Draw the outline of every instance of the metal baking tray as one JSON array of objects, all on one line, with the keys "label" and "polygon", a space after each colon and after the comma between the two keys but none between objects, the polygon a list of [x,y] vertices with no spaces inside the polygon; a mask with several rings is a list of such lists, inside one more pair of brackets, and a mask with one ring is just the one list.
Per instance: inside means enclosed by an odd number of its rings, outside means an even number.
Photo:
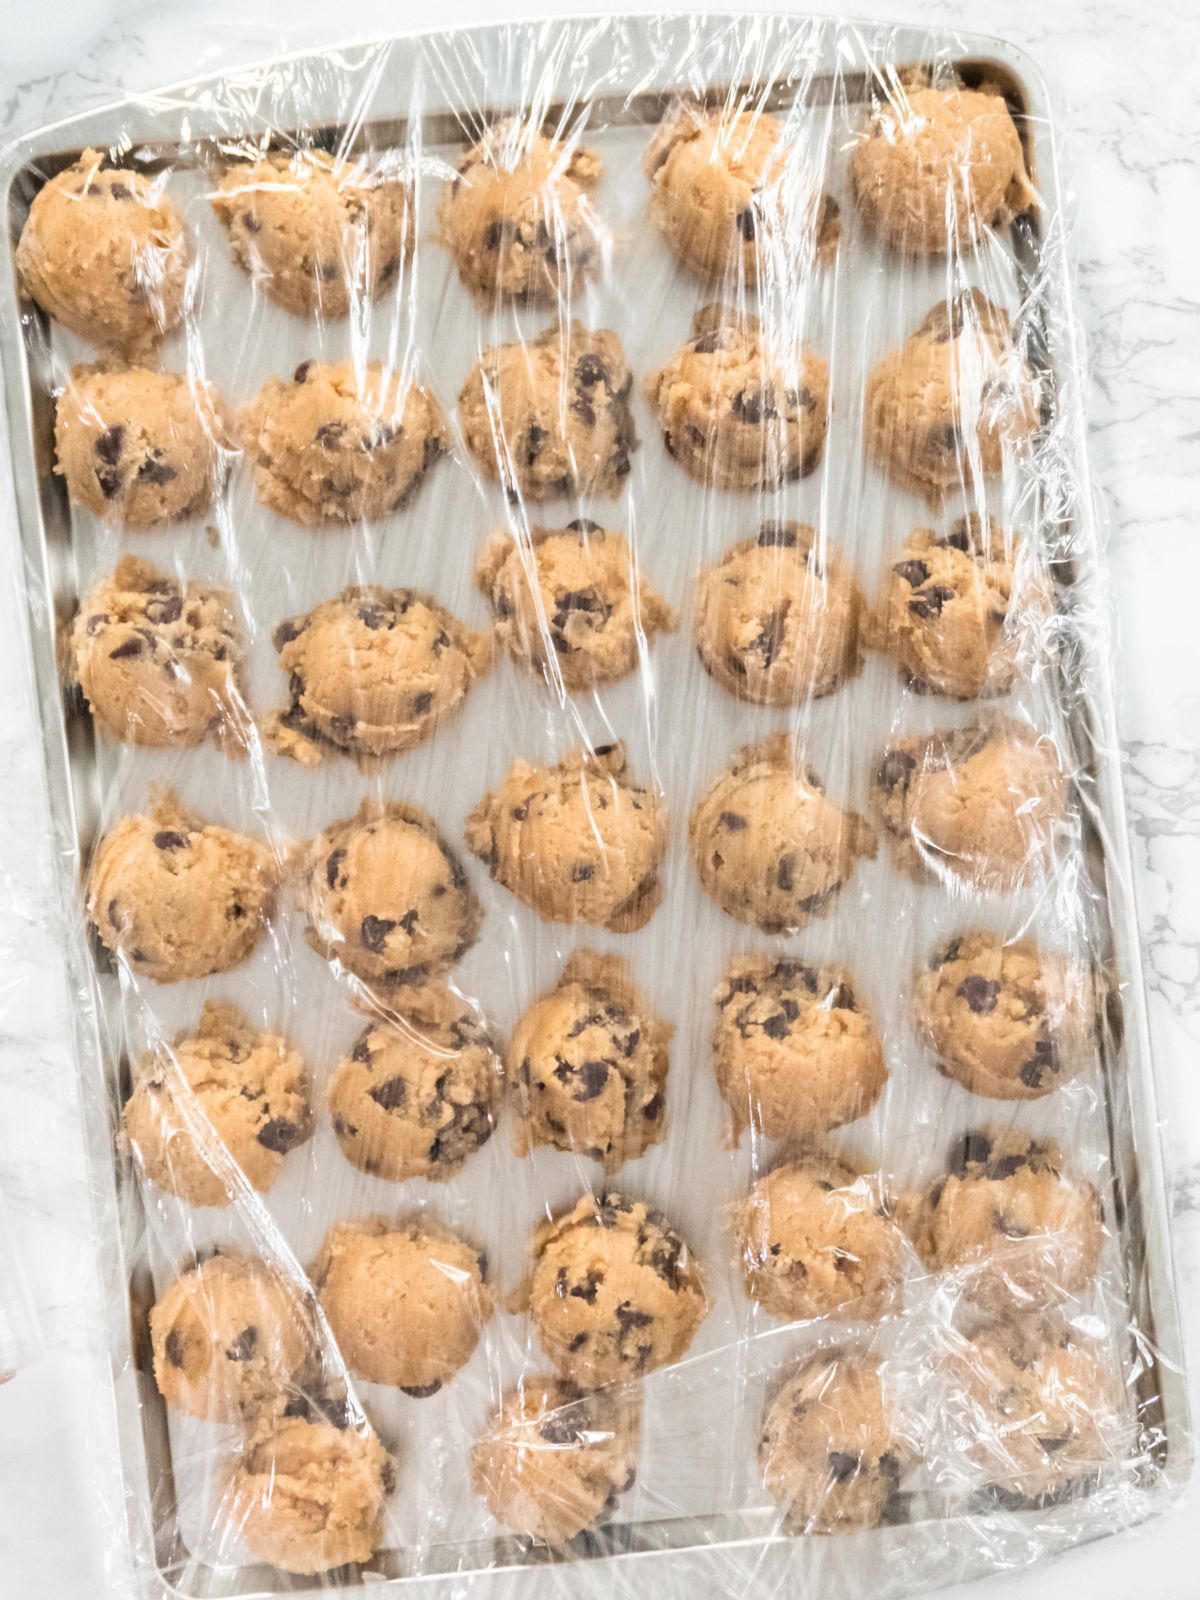
[{"label": "metal baking tray", "polygon": [[[284,940],[225,978],[144,993],[97,969],[78,908],[81,877],[97,833],[165,777],[204,815],[300,837],[353,810],[364,791],[416,798],[459,843],[463,815],[515,756],[562,750],[586,735],[626,738],[635,767],[664,783],[674,824],[666,904],[633,940],[548,928],[469,868],[487,908],[484,939],[459,979],[505,1029],[578,941],[629,953],[676,1030],[667,1143],[617,1179],[665,1205],[708,1264],[716,1305],[683,1368],[647,1379],[648,1441],[632,1511],[591,1542],[594,1557],[703,1558],[729,1593],[773,1572],[820,1574],[831,1593],[910,1588],[987,1569],[981,1542],[953,1536],[960,1509],[930,1483],[910,1490],[908,1524],[830,1544],[785,1536],[753,1480],[753,1450],[762,1378],[797,1345],[796,1331],[756,1322],[727,1271],[719,1208],[747,1185],[753,1152],[722,1152],[720,1112],[707,1064],[708,996],[730,951],[748,940],[699,895],[680,841],[689,804],[731,749],[779,724],[779,714],[730,702],[694,665],[687,629],[654,645],[654,698],[632,683],[566,708],[504,664],[439,736],[368,780],[346,761],[306,774],[277,760],[237,765],[206,749],[177,756],[106,748],[62,683],[56,640],[86,582],[126,551],[235,585],[252,625],[249,692],[260,711],[286,698],[269,643],[274,623],[355,581],[412,582],[479,624],[469,575],[479,543],[504,514],[500,496],[466,474],[464,452],[437,470],[415,506],[381,531],[311,534],[256,506],[245,470],[236,471],[211,528],[123,536],[70,507],[53,469],[53,383],[89,350],[23,302],[11,266],[3,285],[3,365],[31,651],[56,853],[99,1255],[109,1302],[113,1386],[134,1560],[163,1594],[266,1595],[303,1586],[253,1562],[206,1557],[194,1434],[167,1415],[151,1377],[144,1316],[176,1244],[204,1246],[240,1225],[225,1213],[182,1213],[142,1190],[116,1137],[131,1059],[155,1028],[171,1034],[216,993],[282,1017],[321,1078],[360,1026],[283,910]],[[535,60],[538,109],[551,114],[587,83],[588,141],[607,161],[599,204],[618,234],[612,284],[590,292],[575,314],[620,332],[639,378],[681,343],[704,292],[677,272],[643,217],[642,148],[673,95],[771,84],[767,105],[809,119],[828,149],[844,224],[837,293],[815,294],[813,341],[830,356],[835,398],[858,393],[866,367],[946,293],[944,266],[911,268],[901,278],[854,248],[841,121],[867,101],[874,69],[936,60],[1001,86],[1017,118],[1045,208],[1012,226],[1005,259],[1009,298],[1049,379],[1056,491],[1026,506],[1051,561],[1068,648],[1055,696],[1075,766],[1093,872],[1095,947],[1117,984],[1080,1150],[1105,1173],[1118,1235],[1106,1282],[1138,1340],[1143,1479],[1133,1516],[1151,1515],[1187,1477],[1190,1445],[1109,669],[1092,628],[1104,586],[1084,448],[1082,361],[1071,305],[1053,128],[1044,84],[1027,58],[1000,41],[806,17],[617,17],[434,33],[279,60],[95,110],[20,139],[0,160],[12,244],[39,185],[86,147],[115,148],[143,169],[167,164],[202,253],[207,287],[197,321],[209,376],[234,404],[303,358],[341,349],[346,325],[308,326],[252,296],[202,196],[204,172],[232,139],[270,129],[377,149],[404,142],[421,157],[417,348],[447,411],[480,345],[543,327],[551,315],[520,309],[486,327],[429,231],[439,175],[481,120],[526,104]],[[651,581],[683,610],[696,568],[768,514],[827,524],[873,593],[885,554],[929,512],[864,468],[854,404],[836,411],[823,471],[764,500],[701,492],[666,458],[646,407],[636,404],[640,448],[625,498],[586,509],[627,520]],[[943,1085],[911,1038],[898,997],[908,963],[963,915],[896,876],[882,852],[833,916],[792,943],[850,961],[883,1031],[893,1078],[883,1104],[845,1134],[904,1180],[966,1124],[1004,1114]],[[463,1493],[462,1454],[501,1378],[538,1361],[516,1319],[497,1316],[471,1367],[423,1413],[361,1385],[385,1443],[402,1447],[400,1500],[430,1519],[419,1540],[395,1528],[366,1581],[507,1573],[550,1558],[433,1498]],[[517,1280],[533,1219],[596,1178],[561,1155],[515,1163],[505,1125],[434,1205],[483,1237],[505,1288]],[[833,791],[862,805],[868,761],[897,719],[924,728],[964,719],[964,708],[904,696],[891,664],[873,656],[859,680],[792,718]],[[352,1173],[324,1127],[251,1220],[307,1260],[332,1217],[430,1199]],[[1068,1505],[1036,1514],[1039,1549],[1105,1533]],[[656,1427],[655,1395],[688,1436]],[[603,1560],[570,1568],[572,1584],[609,1569]],[[928,1556],[930,1521],[939,1522],[943,1566]],[[162,348],[166,366],[185,360],[178,335]],[[396,333],[377,312],[381,345]],[[1035,1128],[1045,1102],[1020,1113]]]}]

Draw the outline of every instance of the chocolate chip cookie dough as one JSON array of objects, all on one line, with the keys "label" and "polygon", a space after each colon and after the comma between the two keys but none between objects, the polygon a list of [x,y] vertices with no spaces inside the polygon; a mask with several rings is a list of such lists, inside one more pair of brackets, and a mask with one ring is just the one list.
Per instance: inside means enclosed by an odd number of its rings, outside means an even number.
[{"label": "chocolate chip cookie dough", "polygon": [[602,265],[606,237],[592,202],[603,172],[599,156],[577,141],[548,137],[531,124],[514,119],[494,125],[467,151],[444,186],[439,211],[440,232],[467,287],[482,297],[555,305],[575,298]]},{"label": "chocolate chip cookie dough", "polygon": [[292,1384],[302,1383],[315,1353],[310,1311],[298,1286],[260,1260],[220,1252],[192,1267],[175,1280],[152,1307],[149,1318],[155,1381],[166,1402],[193,1416],[219,1423],[238,1422],[281,1402]]},{"label": "chocolate chip cookie dough", "polygon": [[865,395],[865,427],[868,452],[898,485],[937,506],[950,491],[977,489],[981,481],[999,477],[1010,460],[1028,444],[1039,422],[1037,381],[1013,342],[1007,314],[975,289],[934,306],[916,331],[871,370]]},{"label": "chocolate chip cookie dough", "polygon": [[101,517],[139,533],[159,529],[206,512],[221,480],[224,454],[230,447],[227,413],[214,388],[192,375],[133,367],[122,368],[87,365],[74,367],[56,406],[54,471],[65,480],[70,500]]},{"label": "chocolate chip cookie dough", "polygon": [[735,1210],[734,1223],[745,1293],[772,1315],[791,1322],[837,1314],[858,1319],[876,1319],[893,1306],[899,1295],[904,1253],[903,1235],[892,1219],[878,1179],[853,1162],[816,1146],[787,1156],[759,1180]]},{"label": "chocolate chip cookie dough", "polygon": [[495,1305],[492,1291],[486,1281],[487,1258],[451,1229],[420,1213],[391,1220],[380,1216],[337,1224],[329,1230],[310,1274],[332,1332],[350,1371],[366,1381],[393,1385],[417,1399],[436,1393],[470,1358]]},{"label": "chocolate chip cookie dough", "polygon": [[308,938],[314,949],[365,981],[394,987],[418,985],[452,967],[476,940],[482,913],[459,861],[425,811],[402,802],[380,804],[366,800],[354,816],[331,824],[307,847],[300,864],[302,906],[308,918]]},{"label": "chocolate chip cookie dough", "polygon": [[83,598],[71,631],[71,671],[82,690],[98,731],[126,743],[157,748],[190,748],[210,738],[229,753],[243,753],[251,721],[238,682],[241,650],[240,633],[228,596],[202,584],[180,583],[149,563],[127,555],[112,573],[99,579]]},{"label": "chocolate chip cookie dough", "polygon": [[212,196],[213,211],[228,232],[232,256],[269,298],[292,313],[324,320],[346,318],[352,306],[362,308],[396,286],[404,264],[412,257],[414,238],[410,187],[400,172],[383,164],[372,166],[359,159],[336,159],[317,149],[298,149],[264,154],[255,160],[234,165],[223,175]]},{"label": "chocolate chip cookie dough", "polygon": [[713,1058],[718,1087],[729,1111],[731,1140],[736,1143],[748,1125],[759,1138],[804,1144],[867,1113],[881,1094],[889,1076],[878,1034],[844,972],[791,958],[759,955],[737,958],[730,963],[716,992],[717,1018],[713,1036]]},{"label": "chocolate chip cookie dough", "polygon": [[239,1196],[239,1177],[260,1193],[268,1192],[281,1172],[285,1155],[312,1134],[308,1074],[302,1057],[283,1037],[254,1027],[234,1005],[208,1001],[197,1025],[146,1053],[135,1072],[134,1089],[122,1113],[126,1136],[140,1171],[152,1183],[194,1206],[224,1207]]},{"label": "chocolate chip cookie dough", "polygon": [[914,1014],[917,1031],[935,1054],[939,1070],[976,1094],[1000,1100],[1036,1099],[1051,1093],[1077,1073],[1096,1049],[1097,1015],[1101,997],[1095,977],[1069,956],[1026,938],[1007,940],[989,930],[969,930],[936,951],[914,985]]},{"label": "chocolate chip cookie dough", "polygon": [[343,1402],[275,1418],[251,1435],[230,1479],[227,1502],[230,1525],[258,1559],[286,1572],[302,1575],[321,1574],[352,1562],[368,1562],[383,1539],[383,1508],[395,1485],[395,1464],[364,1419],[351,1419]]},{"label": "chocolate chip cookie dough", "polygon": [[892,102],[877,107],[850,157],[850,176],[859,213],[879,241],[904,253],[921,257],[971,250],[990,229],[1004,228],[1014,215],[1036,203],[1018,132],[1005,101],[994,91],[897,85]]},{"label": "chocolate chip cookie dough", "polygon": [[533,1267],[522,1297],[546,1354],[562,1376],[586,1389],[633,1378],[682,1359],[709,1307],[700,1271],[688,1246],[659,1210],[611,1191],[601,1196],[586,1194],[571,1209],[537,1227],[532,1245]]},{"label": "chocolate chip cookie dough", "polygon": [[912,1204],[907,1224],[918,1250],[930,1270],[952,1273],[961,1293],[988,1312],[998,1316],[1043,1309],[1076,1299],[1087,1291],[1094,1280],[1106,1234],[1101,1199],[1092,1183],[1066,1170],[1058,1144],[1009,1128],[984,1128],[965,1135],[952,1154],[949,1165]]},{"label": "chocolate chip cookie dough", "polygon": [[279,875],[272,850],[243,835],[192,816],[169,789],[155,792],[146,813],[126,815],[102,838],[94,855],[87,882],[87,914],[101,941],[137,974],[164,983],[204,977],[234,968],[252,952],[272,909]]},{"label": "chocolate chip cookie dough", "polygon": [[1050,737],[1012,719],[996,718],[956,729],[892,740],[884,753],[875,773],[872,799],[897,865],[915,879],[954,882],[986,892],[1005,892],[1043,879],[1051,863],[1055,837],[1068,819],[1068,791],[1060,753]]},{"label": "chocolate chip cookie dough", "polygon": [[487,599],[495,619],[497,636],[516,662],[571,690],[581,691],[617,681],[638,668],[643,648],[657,632],[675,629],[674,613],[643,577],[626,535],[581,517],[559,530],[534,525],[526,539],[503,531],[492,534],[476,566],[476,584]]},{"label": "chocolate chip cookie dough", "polygon": [[757,536],[732,545],[719,561],[702,569],[698,581],[694,631],[701,663],[720,684],[741,699],[767,705],[791,705],[828,694],[861,670],[859,640],[865,605],[853,572],[837,550],[806,524],[764,522]]},{"label": "chocolate chip cookie dough", "polygon": [[640,1409],[633,1395],[619,1390],[584,1393],[571,1384],[548,1376],[525,1379],[505,1395],[470,1454],[472,1484],[498,1522],[519,1534],[556,1548],[601,1525],[616,1511],[620,1495],[634,1484],[640,1432]]},{"label": "chocolate chip cookie dough", "polygon": [[683,265],[708,283],[735,285],[782,281],[835,253],[840,235],[838,209],[796,144],[788,141],[779,119],[760,111],[709,110],[695,103],[685,103],[660,127],[647,152],[644,165],[651,182],[651,210],[669,246]]},{"label": "chocolate chip cookie dough", "polygon": [[829,382],[827,362],[807,345],[788,350],[771,348],[764,339],[759,318],[716,303],[705,307],[693,317],[691,338],[664,367],[646,379],[645,396],[659,418],[666,450],[694,478],[718,489],[761,492],[810,475],[820,463],[828,424]]},{"label": "chocolate chip cookie dough", "polygon": [[458,413],[465,440],[482,475],[502,485],[510,502],[540,502],[560,496],[597,494],[615,497],[622,491],[637,442],[629,401],[633,380],[618,336],[609,330],[589,331],[576,321],[562,327],[556,323],[534,338],[485,348],[460,391]]},{"label": "chocolate chip cookie dough", "polygon": [[847,1349],[831,1349],[804,1363],[779,1387],[766,1410],[758,1457],[766,1489],[781,1510],[791,1531],[824,1535],[855,1532],[894,1520],[899,1482],[915,1453],[909,1440],[901,1434],[893,1398],[878,1360]]},{"label": "chocolate chip cookie dough", "polygon": [[696,803],[689,824],[690,848],[702,885],[722,909],[737,920],[773,934],[798,931],[830,910],[860,858],[876,854],[873,831],[862,818],[829,802],[815,773],[801,765],[791,737],[781,732],[742,748]]},{"label": "chocolate chip cookie dough", "polygon": [[431,595],[412,589],[354,585],[305,614],[284,620],[274,631],[280,669],[288,675],[291,705],[267,719],[266,734],[274,749],[308,767],[316,766],[330,750],[342,752],[365,764],[394,755],[429,739],[491,666],[491,640],[466,627]]},{"label": "chocolate chip cookie dough", "polygon": [[259,501],[280,515],[305,526],[379,520],[409,505],[433,464],[448,450],[448,435],[440,407],[429,388],[374,361],[357,368],[353,362],[324,363],[306,360],[297,367],[290,380],[270,379],[256,398],[238,412],[237,427],[252,470]]},{"label": "chocolate chip cookie dough", "polygon": [[367,1027],[335,1070],[326,1093],[332,1125],[343,1155],[358,1169],[398,1183],[418,1176],[439,1183],[455,1177],[466,1160],[491,1137],[499,1107],[500,1062],[480,1014],[443,984],[431,984],[405,995],[402,1010]]},{"label": "chocolate chip cookie dough", "polygon": [[621,745],[574,749],[556,764],[535,766],[518,759],[497,790],[485,796],[466,820],[467,846],[486,863],[493,878],[549,922],[593,924],[618,932],[633,932],[647,924],[663,897],[660,873],[667,835],[665,811],[655,792],[636,783],[628,771]]},{"label": "chocolate chip cookie dough", "polygon": [[664,1138],[669,1041],[674,1030],[655,1015],[645,997],[634,984],[627,963],[621,958],[582,949],[569,959],[555,987],[536,999],[515,1026],[506,1054],[507,1081],[516,1116],[513,1147],[520,1157],[536,1146],[547,1146],[598,1160],[609,1174]]},{"label": "chocolate chip cookie dough", "polygon": [[130,356],[144,350],[176,326],[182,316],[190,249],[182,218],[166,191],[167,174],[146,175],[119,167],[106,155],[89,148],[72,164],[49,181],[34,198],[17,247],[17,269],[24,290],[49,317],[94,343]]}]

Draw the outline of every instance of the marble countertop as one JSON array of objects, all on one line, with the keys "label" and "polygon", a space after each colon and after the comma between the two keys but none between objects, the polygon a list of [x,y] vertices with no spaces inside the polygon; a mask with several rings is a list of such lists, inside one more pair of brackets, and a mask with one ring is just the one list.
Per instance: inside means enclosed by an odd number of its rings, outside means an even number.
[{"label": "marble countertop", "polygon": [[[1200,1370],[1200,745],[1200,647],[1195,617],[1200,561],[1194,497],[1200,447],[1200,104],[1189,72],[1170,69],[1200,54],[1200,12],[1191,0],[1157,0],[1152,15],[1125,0],[1010,0],[1001,11],[978,0],[864,0],[850,11],[1004,35],[1038,61],[1054,91],[1074,203],[1078,296],[1091,367],[1090,446],[1094,477],[1106,510],[1118,646],[1119,715],[1162,1118],[1171,1179],[1176,1260],[1193,1370]],[[72,1077],[63,1022],[67,998],[52,934],[22,913],[49,879],[41,781],[16,611],[16,582],[0,583],[0,1082],[0,1187],[17,1256],[39,1315],[45,1352],[0,1391],[0,1590],[15,1600],[122,1600],[132,1592],[110,1535],[120,1511],[107,1392],[107,1366]],[[51,1],[9,10],[0,62],[0,140],[129,92],[295,49],[425,25],[429,17],[409,0],[359,0],[345,11],[322,0]],[[1118,1600],[1146,1587],[1160,1600],[1192,1600],[1197,1584],[1192,1546],[1200,1495],[1194,1486],[1181,1506],[1143,1529],[1070,1554],[1050,1567],[1006,1575],[1003,1592],[1017,1600],[1047,1600],[1052,1594]],[[439,22],[489,21],[489,0],[448,0]],[[9,579],[18,578],[7,518],[0,522]],[[513,8],[524,15],[565,9],[528,1]],[[997,1584],[954,1594],[1000,1593]],[[9,495],[0,464],[0,506]]]}]

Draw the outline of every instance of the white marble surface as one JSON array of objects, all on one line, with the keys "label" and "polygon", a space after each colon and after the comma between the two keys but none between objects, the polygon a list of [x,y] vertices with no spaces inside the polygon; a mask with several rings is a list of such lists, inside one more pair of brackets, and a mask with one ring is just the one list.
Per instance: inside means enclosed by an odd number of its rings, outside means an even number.
[{"label": "white marble surface", "polygon": [[[1074,250],[1091,371],[1091,458],[1110,524],[1109,547],[1119,642],[1120,717],[1162,1111],[1172,1179],[1175,1246],[1194,1367],[1200,1369],[1200,739],[1200,662],[1195,597],[1200,588],[1200,535],[1194,525],[1200,425],[1200,107],[1190,66],[1200,52],[1200,12],[1192,0],[1011,0],[1005,5],[862,1],[851,10],[1003,34],[1032,53],[1055,89],[1077,219]],[[12,532],[0,512],[5,582],[0,585],[0,1145],[0,1184],[44,1334],[45,1354],[0,1391],[0,1592],[14,1600],[108,1600],[131,1593],[111,1537],[118,1510],[99,1308],[71,1075],[62,1023],[65,995],[52,936],[26,912],[50,872],[40,819],[43,802],[17,629]],[[107,0],[9,1],[0,50],[0,139],[128,92],[300,47],[392,32],[433,20],[410,0],[357,0],[353,7],[331,7],[327,0],[190,0],[136,4]],[[1192,1543],[1200,1497],[1194,1490],[1180,1508],[1143,1529],[970,1592],[1040,1600],[1053,1594],[1119,1600],[1144,1587],[1159,1600],[1192,1600],[1198,1587]],[[438,22],[487,20],[488,0],[446,0]],[[563,9],[529,3],[520,14]]]}]

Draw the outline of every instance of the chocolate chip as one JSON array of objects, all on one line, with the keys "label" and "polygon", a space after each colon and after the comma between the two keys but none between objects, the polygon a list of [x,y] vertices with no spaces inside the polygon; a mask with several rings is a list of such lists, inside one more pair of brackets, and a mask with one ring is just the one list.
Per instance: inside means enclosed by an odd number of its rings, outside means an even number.
[{"label": "chocolate chip", "polygon": [[481,237],[481,244],[483,249],[490,252],[498,250],[503,236],[503,225],[500,219],[493,219],[488,224]]},{"label": "chocolate chip", "polygon": [[862,1465],[862,1457],[857,1454],[835,1451],[831,1451],[828,1456],[830,1471],[834,1482],[839,1484],[848,1482],[860,1472]]},{"label": "chocolate chip", "polygon": [[115,465],[119,459],[126,429],[120,424],[114,424],[102,431],[95,440],[93,448],[96,455],[100,460],[109,465]]},{"label": "chocolate chip", "polygon": [[320,444],[326,450],[331,451],[336,449],[339,442],[346,432],[346,427],[344,423],[337,421],[332,421],[319,426],[314,436],[315,442]]},{"label": "chocolate chip", "polygon": [[189,847],[186,834],[175,831],[163,830],[155,833],[153,841],[156,848],[166,851],[173,851]]},{"label": "chocolate chip", "polygon": [[173,1328],[167,1333],[164,1346],[166,1355],[171,1366],[178,1369],[183,1367],[184,1361],[184,1341],[177,1329]]},{"label": "chocolate chip", "polygon": [[735,393],[731,402],[731,409],[735,417],[748,424],[756,426],[777,413],[773,391],[768,385],[751,388],[745,388]]},{"label": "chocolate chip", "polygon": [[747,241],[753,241],[756,235],[756,220],[753,209],[748,207],[737,214],[736,221],[736,227],[742,238]]},{"label": "chocolate chip", "polygon": [[177,470],[153,454],[147,456],[140,465],[136,476],[138,480],[157,486],[161,486],[177,478]]},{"label": "chocolate chip", "polygon": [[296,620],[288,619],[278,625],[273,636],[273,645],[277,652],[281,651],[285,646],[298,638],[303,630]]},{"label": "chocolate chip", "polygon": [[1052,1454],[1064,1448],[1070,1441],[1072,1436],[1069,1432],[1061,1435],[1049,1437],[1037,1436],[1037,1442],[1045,1453]]},{"label": "chocolate chip", "polygon": [[794,855],[789,852],[780,857],[776,870],[776,882],[779,888],[786,893],[791,892],[794,886],[794,876],[795,860]]},{"label": "chocolate chip", "polygon": [[899,787],[903,793],[908,790],[912,775],[918,765],[917,758],[907,751],[893,750],[886,753],[877,771],[876,778],[877,785],[892,793]]},{"label": "chocolate chip", "polygon": [[557,1445],[566,1445],[579,1443],[586,1438],[586,1428],[558,1412],[542,1422],[539,1427],[539,1435],[548,1442]]},{"label": "chocolate chip", "polygon": [[932,970],[937,970],[942,966],[956,960],[961,950],[963,941],[961,937],[956,937],[949,942],[940,952],[936,953],[930,964]]},{"label": "chocolate chip", "polygon": [[770,523],[764,523],[759,531],[756,542],[759,548],[770,548],[774,547],[794,549],[799,541],[796,530],[785,525]]},{"label": "chocolate chip", "polygon": [[310,360],[303,362],[296,367],[293,376],[294,383],[299,384],[304,384],[311,369],[314,363]]},{"label": "chocolate chip", "polygon": [[164,599],[155,599],[148,602],[145,608],[145,614],[148,620],[156,625],[165,625],[176,622],[182,614],[183,602],[181,595],[174,595]]},{"label": "chocolate chip", "polygon": [[603,531],[601,525],[589,519],[579,518],[567,524],[567,531],[576,532],[582,534],[589,534]]},{"label": "chocolate chip", "polygon": [[925,563],[919,560],[906,560],[894,565],[892,570],[907,582],[912,588],[917,588],[929,579],[929,570]]},{"label": "chocolate chip", "polygon": [[439,1392],[442,1386],[442,1380],[435,1380],[431,1383],[423,1386],[400,1386],[401,1392],[413,1398],[421,1399],[430,1397]]},{"label": "chocolate chip", "polygon": [[606,1086],[610,1069],[608,1063],[602,1060],[586,1060],[577,1071],[582,1084],[582,1088],[575,1093],[574,1099],[579,1102],[585,1102],[598,1098]]},{"label": "chocolate chip", "polygon": [[949,1163],[950,1171],[959,1176],[963,1176],[970,1165],[986,1163],[992,1148],[992,1141],[990,1137],[980,1132],[967,1132],[957,1145]]},{"label": "chocolate chip", "polygon": [[943,585],[932,585],[920,591],[908,603],[909,612],[923,619],[940,616],[945,602],[955,597],[955,591]]},{"label": "chocolate chip", "polygon": [[593,865],[585,863],[576,863],[569,871],[570,882],[577,883],[588,881],[593,877],[595,869]]},{"label": "chocolate chip", "polygon": [[784,640],[786,628],[786,614],[781,608],[760,619],[760,631],[748,644],[747,649],[754,652],[761,657],[761,664],[764,671],[771,667]]},{"label": "chocolate chip", "polygon": [[570,1297],[577,1298],[590,1305],[596,1302],[599,1286],[603,1281],[603,1272],[592,1268],[587,1273],[585,1282],[571,1285],[567,1292]]},{"label": "chocolate chip", "polygon": [[588,352],[581,356],[575,364],[575,377],[577,382],[586,387],[592,387],[601,382],[611,388],[611,374],[607,365],[594,353]]},{"label": "chocolate chip", "polygon": [[1000,981],[986,979],[980,975],[970,975],[958,987],[957,994],[966,1001],[971,1011],[976,1014],[990,1014],[995,1009],[1001,989]]},{"label": "chocolate chip", "polygon": [[403,1077],[395,1076],[369,1090],[369,1097],[386,1112],[392,1112],[402,1109],[405,1105],[407,1097],[407,1087]]},{"label": "chocolate chip", "polygon": [[744,831],[748,826],[747,819],[742,815],[729,811],[723,811],[719,817],[719,823],[731,832]]},{"label": "chocolate chip", "polygon": [[695,353],[711,353],[724,349],[724,334],[719,330],[711,330],[695,338],[692,342],[692,348]]},{"label": "chocolate chip", "polygon": [[326,877],[328,886],[332,889],[336,887],[342,863],[346,855],[346,849],[339,848],[330,853],[326,863]]},{"label": "chocolate chip", "polygon": [[588,1331],[581,1331],[572,1337],[568,1345],[568,1349],[573,1352],[577,1352],[587,1344],[589,1337]]},{"label": "chocolate chip", "polygon": [[257,1350],[258,1342],[258,1331],[255,1326],[249,1325],[242,1330],[231,1347],[226,1350],[225,1354],[227,1359],[236,1362],[242,1362],[250,1360]]},{"label": "chocolate chip", "polygon": [[768,1016],[761,1025],[763,1033],[774,1040],[781,1040],[787,1037],[790,1030],[787,1018],[780,1012]]},{"label": "chocolate chip", "polygon": [[650,1326],[654,1320],[653,1314],[634,1308],[629,1301],[625,1301],[617,1306],[615,1313],[616,1320],[623,1332],[635,1328],[640,1328]]},{"label": "chocolate chip", "polygon": [[963,520],[956,524],[949,534],[937,541],[940,546],[948,548],[953,548],[965,553],[971,553],[973,548],[970,532],[967,523]]},{"label": "chocolate chip", "polygon": [[382,952],[388,934],[399,924],[394,920],[369,915],[362,920],[360,931],[361,942],[366,948],[376,953]]},{"label": "chocolate chip", "polygon": [[134,658],[140,656],[146,647],[143,639],[135,636],[127,640],[109,652],[109,659],[119,659]]},{"label": "chocolate chip", "polygon": [[879,1470],[884,1477],[898,1481],[902,1474],[902,1465],[898,1458],[890,1452],[885,1452],[879,1457]]},{"label": "chocolate chip", "polygon": [[257,1136],[259,1143],[272,1152],[285,1155],[301,1141],[302,1129],[289,1119],[281,1118],[272,1118],[260,1129]]},{"label": "chocolate chip", "polygon": [[961,432],[956,424],[946,424],[931,431],[928,437],[931,448],[948,453],[959,450],[963,441]]},{"label": "chocolate chip", "polygon": [[1048,1037],[1043,1036],[1036,1041],[1034,1053],[1021,1067],[1019,1077],[1026,1086],[1034,1089],[1040,1088],[1046,1076],[1055,1073],[1059,1067],[1053,1043]]}]

